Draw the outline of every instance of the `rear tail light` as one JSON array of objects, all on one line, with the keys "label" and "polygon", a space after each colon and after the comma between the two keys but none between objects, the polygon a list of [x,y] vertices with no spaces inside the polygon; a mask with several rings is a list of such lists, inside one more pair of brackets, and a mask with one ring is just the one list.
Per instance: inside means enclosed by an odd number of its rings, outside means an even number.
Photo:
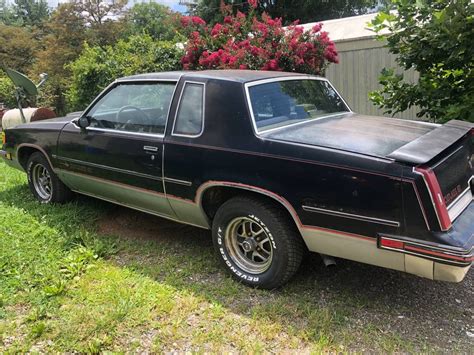
[{"label": "rear tail light", "polygon": [[440,225],[442,231],[446,231],[451,228],[452,224],[444,198],[442,194],[440,186],[435,174],[430,168],[420,167],[416,167],[415,171],[421,174],[423,177],[430,193],[435,210],[439,221]]}]

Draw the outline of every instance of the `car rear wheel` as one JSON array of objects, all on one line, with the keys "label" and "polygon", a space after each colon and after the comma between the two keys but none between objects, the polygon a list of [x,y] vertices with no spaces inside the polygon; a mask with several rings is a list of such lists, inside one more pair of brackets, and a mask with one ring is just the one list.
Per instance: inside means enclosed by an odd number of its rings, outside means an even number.
[{"label": "car rear wheel", "polygon": [[42,203],[64,203],[71,199],[73,195],[72,191],[61,182],[50,166],[48,161],[42,153],[37,152],[32,154],[28,160],[26,170],[28,179],[29,187],[36,199]]},{"label": "car rear wheel", "polygon": [[301,237],[285,211],[269,202],[251,197],[235,197],[223,204],[216,213],[213,222],[213,242],[220,259],[232,276],[243,283],[255,287],[267,289],[273,289],[281,286],[293,276],[299,267],[304,253],[304,245]]}]

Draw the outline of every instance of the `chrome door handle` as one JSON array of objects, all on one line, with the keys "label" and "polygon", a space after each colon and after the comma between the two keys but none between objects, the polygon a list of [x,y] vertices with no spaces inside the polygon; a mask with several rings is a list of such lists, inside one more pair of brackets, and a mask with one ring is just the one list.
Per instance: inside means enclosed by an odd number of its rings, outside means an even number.
[{"label": "chrome door handle", "polygon": [[145,146],[142,148],[146,151],[153,152],[158,152],[158,147],[152,146]]}]

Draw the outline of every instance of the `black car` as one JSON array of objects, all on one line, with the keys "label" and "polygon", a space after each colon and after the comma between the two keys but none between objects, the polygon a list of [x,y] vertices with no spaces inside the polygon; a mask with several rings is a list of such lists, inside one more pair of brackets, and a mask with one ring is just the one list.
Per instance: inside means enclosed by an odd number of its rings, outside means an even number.
[{"label": "black car", "polygon": [[234,277],[246,284],[263,288],[275,288],[287,282],[297,270],[306,250],[320,253],[327,262],[339,257],[407,272],[431,279],[458,282],[464,278],[473,260],[474,226],[474,124],[454,120],[442,125],[380,117],[365,116],[354,113],[325,78],[298,74],[257,71],[204,71],[146,74],[118,79],[99,95],[86,110],[78,115],[19,125],[5,131],[2,154],[8,164],[26,171],[32,193],[42,203],[60,203],[69,200],[73,191],[184,223],[212,230],[214,245],[221,261]]}]

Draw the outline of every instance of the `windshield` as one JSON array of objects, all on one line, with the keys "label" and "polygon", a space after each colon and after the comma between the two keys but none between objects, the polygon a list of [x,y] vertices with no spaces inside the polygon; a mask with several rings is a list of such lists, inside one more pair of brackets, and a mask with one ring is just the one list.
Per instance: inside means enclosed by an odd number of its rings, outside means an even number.
[{"label": "windshield", "polygon": [[341,98],[327,81],[323,80],[300,79],[298,80],[286,80],[254,85],[249,87],[249,94],[254,118],[258,133],[271,129],[281,127],[311,120],[339,113],[349,112],[349,110]]}]

